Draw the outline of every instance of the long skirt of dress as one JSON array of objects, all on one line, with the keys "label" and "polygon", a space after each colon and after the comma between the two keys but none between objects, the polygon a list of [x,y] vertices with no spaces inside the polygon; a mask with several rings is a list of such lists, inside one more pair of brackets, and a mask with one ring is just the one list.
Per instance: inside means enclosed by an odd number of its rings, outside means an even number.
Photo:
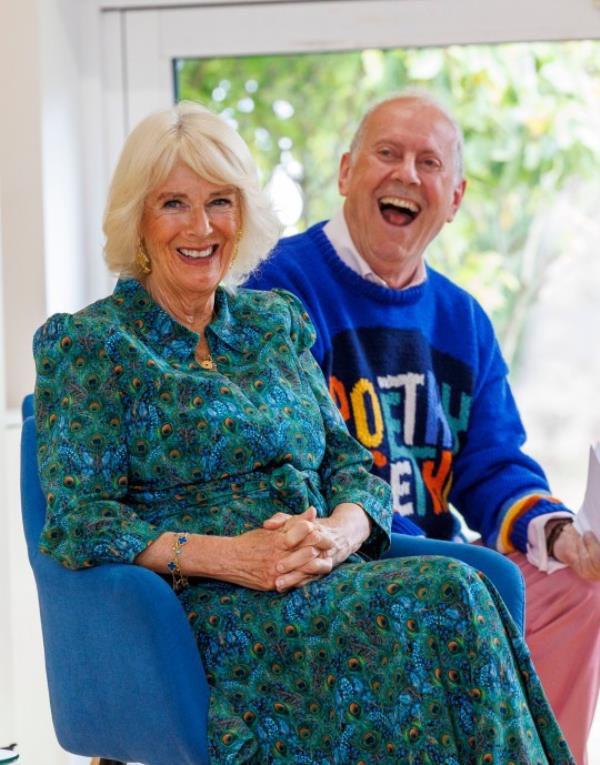
[{"label": "long skirt of dress", "polygon": [[185,590],[180,596],[194,630],[211,689],[209,712],[209,743],[211,763],[288,763],[296,765],[351,765],[385,763],[434,765],[574,763],[544,696],[523,641],[492,585],[473,569],[461,562],[439,557],[414,557],[340,566],[328,576],[287,594],[257,592],[219,582],[204,581]]}]

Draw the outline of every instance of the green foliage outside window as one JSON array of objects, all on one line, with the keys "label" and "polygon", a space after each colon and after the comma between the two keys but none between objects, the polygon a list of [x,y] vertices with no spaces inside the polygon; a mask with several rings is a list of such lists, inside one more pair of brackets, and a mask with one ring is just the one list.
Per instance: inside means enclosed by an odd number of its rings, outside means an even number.
[{"label": "green foliage outside window", "polygon": [[516,360],[528,312],[543,285],[548,270],[556,259],[566,255],[588,221],[594,220],[600,201],[600,41],[574,42],[389,50],[177,61],[176,72],[178,98],[196,100],[233,121],[253,151],[266,183],[275,171],[300,192],[303,205],[293,231],[330,216],[340,203],[336,185],[339,158],[346,149],[360,116],[372,102],[406,87],[424,87],[449,107],[465,133],[465,174],[469,184],[461,211],[430,249],[427,260],[478,296],[493,317],[508,361]]}]

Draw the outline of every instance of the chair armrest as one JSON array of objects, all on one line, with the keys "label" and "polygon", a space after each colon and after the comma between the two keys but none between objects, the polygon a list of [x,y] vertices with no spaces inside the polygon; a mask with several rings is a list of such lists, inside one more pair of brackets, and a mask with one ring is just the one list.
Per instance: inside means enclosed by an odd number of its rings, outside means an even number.
[{"label": "chair armrest", "polygon": [[463,543],[457,543],[393,533],[391,546],[384,556],[385,558],[421,555],[440,555],[455,558],[464,562],[483,572],[497,589],[521,634],[524,632],[525,610],[525,593],[524,580],[518,567],[507,558],[494,550],[478,545]]},{"label": "chair armrest", "polygon": [[206,729],[209,690],[193,634],[180,603],[166,582],[157,574],[136,565],[110,564],[82,571],[71,571],[39,552],[32,561],[38,589],[53,720],[60,744],[69,751],[87,756],[99,755],[125,762],[142,762],[146,765],[208,765]]}]

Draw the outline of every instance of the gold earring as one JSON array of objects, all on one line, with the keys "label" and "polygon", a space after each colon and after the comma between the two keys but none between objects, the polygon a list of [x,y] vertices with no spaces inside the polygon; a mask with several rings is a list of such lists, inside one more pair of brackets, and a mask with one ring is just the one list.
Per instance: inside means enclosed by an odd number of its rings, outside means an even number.
[{"label": "gold earring", "polygon": [[143,275],[149,275],[152,271],[152,267],[150,259],[145,249],[142,239],[140,237],[136,254],[136,262],[140,270]]},{"label": "gold earring", "polygon": [[243,235],[243,228],[240,226],[236,235],[233,253],[230,265],[232,265],[238,256],[240,243]]}]

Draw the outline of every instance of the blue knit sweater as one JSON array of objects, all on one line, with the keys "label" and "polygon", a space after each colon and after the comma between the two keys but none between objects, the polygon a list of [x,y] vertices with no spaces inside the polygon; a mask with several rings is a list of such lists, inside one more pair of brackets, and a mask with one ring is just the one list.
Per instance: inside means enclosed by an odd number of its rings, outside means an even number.
[{"label": "blue knit sweater", "polygon": [[474,298],[429,266],[425,283],[403,290],[392,290],[366,281],[340,261],[320,223],[299,235],[281,240],[273,254],[251,278],[247,286],[263,289],[282,287],[296,294],[304,303],[317,331],[317,341],[312,350],[328,381],[331,392],[352,434],[374,454],[374,471],[391,483],[394,501],[394,530],[442,539],[454,539],[460,526],[449,505],[461,513],[470,528],[479,532],[487,544],[505,552],[515,548],[526,551],[527,525],[533,517],[565,508],[551,496],[542,468],[520,450],[526,437],[507,379],[507,371],[490,320]]}]

